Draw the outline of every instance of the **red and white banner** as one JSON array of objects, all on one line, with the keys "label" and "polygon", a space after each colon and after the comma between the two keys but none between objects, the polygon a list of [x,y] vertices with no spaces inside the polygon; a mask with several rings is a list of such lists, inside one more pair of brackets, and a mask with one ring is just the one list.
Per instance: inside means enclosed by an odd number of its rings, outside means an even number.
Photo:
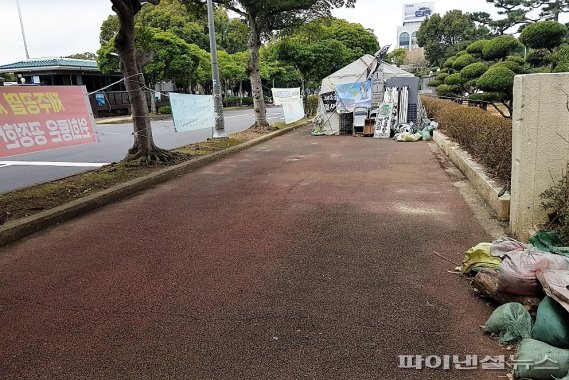
[{"label": "red and white banner", "polygon": [[96,142],[96,137],[94,131],[95,124],[89,100],[84,86],[8,86],[0,88],[0,157],[4,157],[47,150],[75,145]]}]

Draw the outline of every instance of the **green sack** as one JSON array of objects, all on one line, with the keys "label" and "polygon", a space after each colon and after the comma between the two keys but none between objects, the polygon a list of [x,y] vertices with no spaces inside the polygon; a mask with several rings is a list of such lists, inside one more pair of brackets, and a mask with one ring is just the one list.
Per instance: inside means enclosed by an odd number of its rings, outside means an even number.
[{"label": "green sack", "polygon": [[524,339],[531,337],[532,325],[532,317],[522,304],[518,303],[507,303],[497,308],[492,314],[486,323],[484,329],[486,332],[495,334],[499,336],[499,342],[502,344],[509,344],[516,343]]},{"label": "green sack", "polygon": [[514,378],[519,379],[550,380],[553,378],[561,378],[569,373],[569,350],[556,348],[545,343],[532,339],[526,339],[521,342],[517,349],[517,353],[514,358],[517,365],[514,366]]},{"label": "green sack", "polygon": [[563,247],[561,241],[558,236],[556,232],[552,231],[548,231],[542,230],[537,233],[529,239],[528,243],[533,245],[537,249],[544,252],[549,252],[560,255],[564,256],[569,257],[569,247]]},{"label": "green sack", "polygon": [[465,255],[461,269],[462,272],[466,274],[481,268],[496,268],[500,266],[503,261],[499,258],[491,255],[491,243],[481,243],[465,252]]},{"label": "green sack", "polygon": [[424,141],[428,141],[432,140],[431,131],[427,129],[423,129],[420,133],[421,133],[423,142]]},{"label": "green sack", "polygon": [[557,302],[549,297],[545,297],[539,305],[532,335],[534,339],[541,341],[558,348],[569,348],[569,313]]}]

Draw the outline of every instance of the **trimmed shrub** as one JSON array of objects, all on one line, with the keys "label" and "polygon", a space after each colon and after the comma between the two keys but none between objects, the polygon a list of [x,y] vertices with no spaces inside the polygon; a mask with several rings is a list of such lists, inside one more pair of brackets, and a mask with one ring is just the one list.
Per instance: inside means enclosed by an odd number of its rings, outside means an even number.
[{"label": "trimmed shrub", "polygon": [[465,82],[460,73],[450,74],[444,81],[444,84],[452,86],[459,86],[463,84]]},{"label": "trimmed shrub", "polygon": [[486,45],[486,44],[490,42],[489,40],[479,40],[472,43],[468,46],[466,50],[469,54],[474,55],[481,57],[483,54],[483,50]]},{"label": "trimmed shrub", "polygon": [[458,143],[478,161],[487,168],[488,173],[507,184],[510,182],[511,170],[512,126],[511,120],[495,115],[478,108],[462,106],[451,101],[422,96],[422,101],[430,118],[436,120],[445,134]]},{"label": "trimmed shrub", "polygon": [[442,72],[436,76],[435,79],[439,81],[444,82],[444,81],[449,75],[449,73],[444,72],[444,73]]},{"label": "trimmed shrub", "polygon": [[503,35],[494,38],[487,43],[484,47],[482,51],[484,58],[488,60],[495,60],[505,58],[518,48],[519,44],[518,40],[514,37],[510,35]]},{"label": "trimmed shrub", "polygon": [[463,78],[469,79],[473,79],[478,78],[488,70],[488,66],[485,63],[481,62],[478,62],[471,64],[463,68],[460,73]]},{"label": "trimmed shrub", "polygon": [[437,87],[442,84],[443,84],[442,82],[436,79],[435,79],[428,82],[428,86],[431,87]]},{"label": "trimmed shrub", "polygon": [[171,106],[165,105],[167,106],[162,106],[158,108],[157,112],[159,113],[157,114],[172,114]]},{"label": "trimmed shrub", "polygon": [[240,104],[240,100],[241,98],[237,96],[225,96],[223,99],[223,103],[224,107],[230,107],[239,106]]},{"label": "trimmed shrub", "polygon": [[550,50],[544,49],[537,49],[529,52],[526,59],[528,63],[534,66],[542,66],[546,63],[548,58],[551,54]]},{"label": "trimmed shrub", "polygon": [[492,67],[501,66],[508,68],[516,74],[521,74],[525,73],[525,71],[524,67],[515,62],[506,60],[498,63]]},{"label": "trimmed shrub", "polygon": [[456,86],[446,84],[442,84],[436,87],[436,89],[437,93],[442,96],[447,96],[456,95],[459,90],[460,89]]},{"label": "trimmed shrub", "polygon": [[503,95],[499,93],[486,92],[482,93],[475,93],[469,96],[469,100],[478,101],[492,102],[497,100],[498,99]]},{"label": "trimmed shrub", "polygon": [[566,26],[556,21],[543,21],[541,22],[537,22],[529,25],[524,28],[520,36],[520,41],[528,47],[535,49],[552,49],[560,45],[565,37],[568,33],[568,30]]},{"label": "trimmed shrub", "polygon": [[455,56],[451,56],[453,57],[450,57],[444,62],[443,67],[446,68],[452,68],[455,61],[457,57]]},{"label": "trimmed shrub", "polygon": [[496,64],[488,69],[478,80],[477,85],[481,90],[486,91],[510,94],[513,92],[513,85],[515,73],[507,67],[501,64]]},{"label": "trimmed shrub", "polygon": [[554,65],[554,72],[569,72],[569,45],[564,45],[549,57],[551,61]]},{"label": "trimmed shrub", "polygon": [[308,117],[315,116],[317,112],[319,103],[319,95],[311,95],[307,97],[306,97],[304,101],[305,105],[305,115]]},{"label": "trimmed shrub", "polygon": [[506,58],[506,61],[517,63],[518,65],[523,66],[525,63],[525,61],[523,57],[518,56],[514,55],[511,55]]},{"label": "trimmed shrub", "polygon": [[467,54],[469,53],[465,50],[461,50],[463,51],[459,51],[456,55],[458,57],[462,56],[463,55]]},{"label": "trimmed shrub", "polygon": [[453,64],[453,68],[456,70],[460,71],[461,70],[465,67],[471,64],[476,62],[476,58],[475,58],[471,55],[467,53],[466,53],[462,55],[458,57],[457,57]]}]

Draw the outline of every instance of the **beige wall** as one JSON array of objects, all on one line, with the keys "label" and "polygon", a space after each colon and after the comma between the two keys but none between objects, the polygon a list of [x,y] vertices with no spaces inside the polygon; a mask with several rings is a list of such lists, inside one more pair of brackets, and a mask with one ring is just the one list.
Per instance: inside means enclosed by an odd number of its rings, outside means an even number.
[{"label": "beige wall", "polygon": [[540,194],[560,179],[567,166],[569,159],[569,72],[560,74],[542,74],[520,75],[515,78],[514,91],[512,172],[510,223],[512,233],[519,239],[524,241],[548,219],[541,207]]}]

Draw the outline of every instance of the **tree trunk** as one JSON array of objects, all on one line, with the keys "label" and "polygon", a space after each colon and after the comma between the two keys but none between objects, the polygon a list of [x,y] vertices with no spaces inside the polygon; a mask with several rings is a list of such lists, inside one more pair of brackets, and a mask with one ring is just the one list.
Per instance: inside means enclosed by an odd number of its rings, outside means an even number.
[{"label": "tree trunk", "polygon": [[129,96],[134,127],[134,146],[129,150],[126,161],[138,161],[139,163],[150,164],[157,162],[168,162],[175,156],[171,152],[160,149],[154,145],[147,102],[143,87],[145,87],[145,80],[141,70],[138,64],[135,45],[134,30],[134,18],[139,8],[133,5],[132,0],[128,1],[122,0],[112,0],[113,8],[117,14],[120,22],[120,29],[115,40],[115,45],[120,56],[122,65],[122,70],[125,80],[125,86]]},{"label": "tree trunk", "polygon": [[269,126],[266,115],[266,107],[262,87],[262,82],[260,72],[260,59],[259,52],[261,45],[260,35],[254,15],[249,14],[248,17],[250,31],[248,44],[250,55],[248,66],[248,69],[251,83],[254,105],[255,117],[256,121],[254,125],[255,129],[264,130]]}]

